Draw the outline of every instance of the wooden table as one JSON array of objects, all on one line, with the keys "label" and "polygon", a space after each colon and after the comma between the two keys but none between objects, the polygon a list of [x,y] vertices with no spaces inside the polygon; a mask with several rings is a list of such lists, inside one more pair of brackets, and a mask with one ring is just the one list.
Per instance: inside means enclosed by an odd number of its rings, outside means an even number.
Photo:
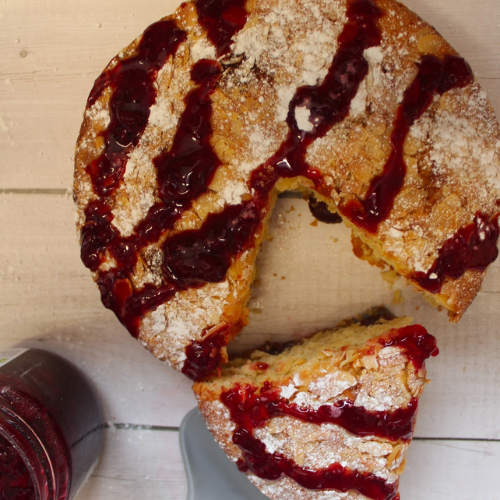
[{"label": "wooden table", "polygon": [[[71,194],[74,147],[88,93],[106,63],[149,24],[174,10],[179,0],[149,0],[144,6],[130,0],[78,1],[3,0],[0,6],[0,309],[2,321],[0,349],[20,344],[45,348],[62,354],[82,368],[92,378],[103,400],[109,426],[100,462],[78,500],[137,499],[186,499],[187,488],[178,442],[178,427],[184,415],[196,405],[187,379],[156,360],[131,338],[111,313],[101,305],[98,291],[80,260]],[[500,261],[493,265],[477,299],[458,325],[454,325],[401,281],[389,285],[379,271],[353,257],[345,228],[314,224],[303,200],[281,198],[271,224],[272,240],[266,242],[259,258],[261,271],[251,300],[252,321],[237,342],[236,348],[254,344],[271,335],[273,339],[295,337],[329,325],[373,305],[384,303],[397,313],[412,315],[438,337],[441,354],[427,363],[431,383],[423,396],[416,433],[401,486],[403,500],[494,500],[500,497]],[[432,24],[467,58],[500,114],[500,3],[496,0],[404,0],[407,5]]]}]

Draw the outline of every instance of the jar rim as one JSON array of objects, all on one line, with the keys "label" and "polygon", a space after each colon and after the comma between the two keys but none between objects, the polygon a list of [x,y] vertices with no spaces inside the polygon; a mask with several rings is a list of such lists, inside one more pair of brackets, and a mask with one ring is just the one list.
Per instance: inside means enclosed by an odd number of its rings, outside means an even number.
[{"label": "jar rim", "polygon": [[1,403],[5,401],[0,395],[0,435],[10,443],[21,458],[29,473],[35,492],[36,500],[56,500],[57,496],[57,484],[54,468],[50,456],[40,438],[37,434],[20,415],[4,407]]}]

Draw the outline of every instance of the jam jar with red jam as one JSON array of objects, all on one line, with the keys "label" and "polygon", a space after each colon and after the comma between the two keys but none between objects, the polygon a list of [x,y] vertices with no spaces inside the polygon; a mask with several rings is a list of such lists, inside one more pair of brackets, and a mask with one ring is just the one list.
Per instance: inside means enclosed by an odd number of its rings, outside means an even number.
[{"label": "jam jar with red jam", "polygon": [[6,352],[0,352],[0,500],[72,500],[96,465],[102,447],[104,432],[104,415],[96,393],[89,381],[76,367],[62,357],[44,350],[34,349],[12,349]]}]

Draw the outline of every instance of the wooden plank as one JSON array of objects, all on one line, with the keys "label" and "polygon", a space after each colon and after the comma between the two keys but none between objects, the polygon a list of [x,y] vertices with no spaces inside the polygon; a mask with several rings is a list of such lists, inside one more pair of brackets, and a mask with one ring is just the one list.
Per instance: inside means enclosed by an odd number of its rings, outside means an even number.
[{"label": "wooden plank", "polygon": [[500,475],[496,473],[500,468],[500,442],[454,441],[438,441],[414,441],[410,446],[406,468],[402,476],[400,487],[401,498],[405,500],[471,500],[475,499],[488,500],[497,500],[500,489]]},{"label": "wooden plank", "polygon": [[104,449],[97,467],[87,483],[79,493],[78,500],[136,500],[140,498],[144,500],[185,500],[187,496],[187,485],[178,440],[178,432],[139,430],[111,430],[107,431]]},{"label": "wooden plank", "polygon": [[148,1],[148,9],[139,8],[132,0],[107,2],[92,0],[85,2],[66,2],[55,0],[49,3],[35,0],[4,0],[0,20],[0,55],[2,62],[0,85],[0,148],[3,154],[3,164],[10,166],[0,170],[0,188],[52,187],[65,188],[72,186],[74,149],[86,100],[94,81],[109,61],[124,47],[143,32],[147,26],[174,11],[180,0]]},{"label": "wooden plank", "polygon": [[[0,82],[0,147],[4,168],[0,169],[0,188],[70,188],[72,184],[74,147],[78,133],[86,100],[95,79],[110,59],[144,30],[151,23],[174,10],[180,2],[176,0],[150,0],[147,9],[137,9],[137,4],[131,1],[102,3],[97,0],[70,3],[56,0],[49,4],[33,0],[4,0],[0,21],[0,55],[2,62]],[[435,26],[468,60],[487,89],[496,111],[500,113],[500,54],[497,50],[500,9],[495,0],[483,0],[480,7],[470,0],[456,0],[451,8],[449,2],[426,0],[407,0],[406,4]]]}]

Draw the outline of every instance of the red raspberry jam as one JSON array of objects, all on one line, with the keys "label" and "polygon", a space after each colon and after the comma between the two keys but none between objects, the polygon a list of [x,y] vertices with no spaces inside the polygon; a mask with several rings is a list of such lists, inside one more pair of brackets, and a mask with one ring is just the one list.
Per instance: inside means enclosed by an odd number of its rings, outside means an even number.
[{"label": "red raspberry jam", "polygon": [[93,388],[80,371],[60,356],[39,349],[14,349],[8,353],[9,361],[2,363],[2,354],[0,354],[0,499],[5,500],[72,500],[97,462],[102,446],[104,430],[104,419],[102,409]]},{"label": "red raspberry jam", "polygon": [[12,444],[0,435],[0,490],[2,493],[2,499],[7,500],[29,500],[35,497],[35,490],[28,470],[22,458]]}]

